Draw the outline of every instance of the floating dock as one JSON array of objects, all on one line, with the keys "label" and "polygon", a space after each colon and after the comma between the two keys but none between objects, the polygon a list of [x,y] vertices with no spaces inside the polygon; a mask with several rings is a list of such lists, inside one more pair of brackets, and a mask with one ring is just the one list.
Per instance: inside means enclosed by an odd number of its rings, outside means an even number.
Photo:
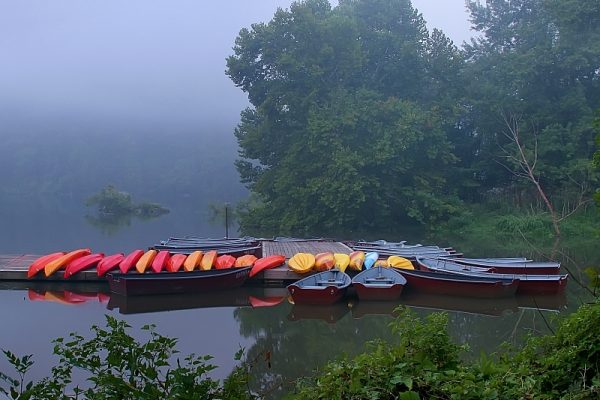
[{"label": "floating dock", "polygon": [[[63,269],[47,277],[42,273],[30,279],[27,278],[27,272],[30,265],[42,255],[20,254],[10,254],[8,255],[0,255],[0,281],[69,282],[73,281],[84,282],[101,282],[106,281],[106,277],[98,277],[95,269],[81,271],[66,280]],[[308,241],[261,241],[262,256],[277,255],[284,255],[288,261],[295,253],[302,252],[316,254],[324,252],[343,253],[351,253],[351,249],[341,242],[327,241]],[[287,263],[276,268],[264,271],[249,279],[249,283],[253,282],[269,286],[280,286],[299,279],[304,276],[289,270]]]}]

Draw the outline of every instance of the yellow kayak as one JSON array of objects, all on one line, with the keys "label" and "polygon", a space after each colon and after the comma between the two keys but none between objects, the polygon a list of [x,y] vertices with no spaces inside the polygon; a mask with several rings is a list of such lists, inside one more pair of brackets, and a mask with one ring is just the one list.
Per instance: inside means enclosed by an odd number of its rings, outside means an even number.
[{"label": "yellow kayak", "polygon": [[361,271],[362,270],[365,259],[365,253],[362,251],[353,251],[349,256],[350,261],[348,266],[349,268],[357,271]]},{"label": "yellow kayak", "polygon": [[201,261],[203,257],[203,252],[201,251],[194,251],[187,257],[183,264],[184,270],[190,272],[197,268],[199,268]]},{"label": "yellow kayak", "polygon": [[307,253],[297,253],[288,261],[288,265],[291,270],[297,273],[308,273],[314,267],[315,263],[315,258],[313,254]]},{"label": "yellow kayak", "polygon": [[200,269],[203,270],[210,270],[213,266],[218,256],[217,251],[213,250],[206,252],[202,259],[200,263]]},{"label": "yellow kayak", "polygon": [[88,248],[84,249],[80,249],[72,251],[46,264],[44,268],[44,272],[46,277],[50,276],[55,272],[61,269],[64,269],[67,264],[74,260],[91,254],[91,250]]},{"label": "yellow kayak", "polygon": [[350,258],[348,254],[340,253],[336,253],[334,254],[335,262],[335,268],[339,269],[340,271],[344,272],[348,266],[350,262]]},{"label": "yellow kayak", "polygon": [[155,250],[147,250],[137,262],[136,265],[136,270],[140,273],[144,273],[148,267],[150,267],[152,263],[158,252]]},{"label": "yellow kayak", "polygon": [[414,267],[410,260],[407,259],[399,256],[391,256],[387,259],[387,264],[388,262],[389,266],[394,268],[405,269],[414,270]]},{"label": "yellow kayak", "polygon": [[322,272],[329,270],[333,268],[335,264],[335,260],[333,252],[323,252],[325,253],[320,253],[315,256],[315,261],[314,270]]}]

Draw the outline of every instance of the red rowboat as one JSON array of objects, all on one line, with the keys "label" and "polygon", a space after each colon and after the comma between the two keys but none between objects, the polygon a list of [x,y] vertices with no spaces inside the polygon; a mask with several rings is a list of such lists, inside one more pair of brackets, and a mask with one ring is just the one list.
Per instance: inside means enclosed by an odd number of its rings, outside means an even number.
[{"label": "red rowboat", "polygon": [[426,259],[418,258],[417,262],[422,270],[445,273],[456,275],[493,278],[502,278],[519,280],[517,294],[555,294],[565,290],[567,283],[568,275],[535,275],[519,274],[501,274],[482,271],[482,268],[459,264],[448,260],[440,259]]},{"label": "red rowboat", "polygon": [[504,297],[513,296],[518,288],[519,280],[513,279],[463,276],[464,275],[453,275],[434,272],[401,269],[397,270],[407,279],[407,287],[425,292],[450,295],[489,298]]},{"label": "red rowboat", "polygon": [[295,304],[332,304],[342,299],[351,283],[351,278],[346,274],[338,270],[329,270],[309,276],[294,283],[286,286]]},{"label": "red rowboat", "polygon": [[376,300],[391,301],[399,298],[402,292],[403,287],[407,282],[403,276],[393,268],[388,268],[377,266],[361,272],[352,279],[352,283],[360,300]]}]

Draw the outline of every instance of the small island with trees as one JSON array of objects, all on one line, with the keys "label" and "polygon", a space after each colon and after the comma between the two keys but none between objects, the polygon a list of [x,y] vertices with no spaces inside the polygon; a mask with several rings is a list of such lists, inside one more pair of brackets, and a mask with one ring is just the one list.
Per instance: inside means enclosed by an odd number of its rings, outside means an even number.
[{"label": "small island with trees", "polygon": [[85,203],[88,207],[97,207],[98,216],[102,218],[115,218],[125,216],[137,216],[141,218],[154,218],[169,213],[169,209],[162,206],[160,204],[148,202],[134,203],[130,194],[123,191],[119,191],[114,185],[107,185],[98,193],[88,198]]}]

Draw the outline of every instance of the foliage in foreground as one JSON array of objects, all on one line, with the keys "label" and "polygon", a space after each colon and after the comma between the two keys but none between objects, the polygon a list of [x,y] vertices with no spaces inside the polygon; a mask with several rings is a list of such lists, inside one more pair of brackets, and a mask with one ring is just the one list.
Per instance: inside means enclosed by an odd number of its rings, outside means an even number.
[{"label": "foliage in foreground", "polygon": [[424,323],[406,310],[392,325],[400,337],[397,346],[375,341],[369,351],[350,360],[346,359],[328,364],[318,376],[301,384],[295,397],[301,399],[414,399],[432,398],[439,399],[554,399],[562,398],[577,399],[597,399],[600,394],[600,338],[597,334],[600,330],[600,302],[589,305],[585,305],[562,322],[556,334],[538,338],[530,338],[524,348],[519,351],[507,350],[493,359],[483,354],[478,362],[471,364],[460,361],[459,354],[461,348],[452,343],[447,333],[447,316],[443,314],[431,314]]},{"label": "foliage in foreground", "polygon": [[[600,395],[600,318],[600,301],[582,306],[577,312],[564,319],[554,335],[530,338],[521,350],[507,349],[492,356],[482,354],[478,362],[466,362],[459,357],[464,348],[453,343],[447,331],[447,314],[433,313],[423,320],[406,310],[390,325],[398,340],[393,344],[377,341],[371,342],[367,351],[353,358],[331,362],[315,377],[301,380],[289,398],[304,399],[525,399],[597,399]],[[18,357],[7,351],[3,351],[17,372],[16,379],[0,373],[0,391],[14,399],[197,399],[253,399],[262,397],[248,389],[251,366],[243,361],[223,383],[206,375],[215,367],[209,364],[210,356],[199,357],[191,355],[182,360],[176,357],[175,340],[157,334],[152,326],[142,327],[151,337],[146,343],[139,343],[126,333],[128,324],[107,316],[107,330],[93,326],[94,338],[87,340],[74,333],[67,340],[60,338],[55,341],[54,353],[59,356],[59,364],[52,369],[52,376],[35,383],[25,383],[25,376],[33,363],[31,356]],[[74,369],[87,372],[86,382],[73,385]]]},{"label": "foliage in foreground", "polygon": [[[126,332],[130,326],[107,315],[107,330],[96,326],[91,327],[95,337],[88,340],[73,332],[68,339],[59,338],[54,341],[54,354],[59,357],[59,362],[52,370],[52,375],[37,382],[25,382],[25,375],[33,364],[31,354],[20,358],[8,351],[3,351],[17,372],[16,378],[0,373],[0,383],[8,384],[7,389],[0,385],[0,394],[4,393],[14,399],[113,399],[203,399],[216,398],[239,399],[250,398],[245,389],[246,375],[242,367],[238,367],[224,384],[206,375],[216,367],[210,364],[211,356],[198,356],[191,354],[182,359],[175,358],[178,352],[175,348],[177,340],[163,336],[155,332],[154,326],[148,325],[141,328],[151,336],[147,342],[141,343],[137,341]],[[85,383],[72,384],[75,369],[87,373]]]}]

